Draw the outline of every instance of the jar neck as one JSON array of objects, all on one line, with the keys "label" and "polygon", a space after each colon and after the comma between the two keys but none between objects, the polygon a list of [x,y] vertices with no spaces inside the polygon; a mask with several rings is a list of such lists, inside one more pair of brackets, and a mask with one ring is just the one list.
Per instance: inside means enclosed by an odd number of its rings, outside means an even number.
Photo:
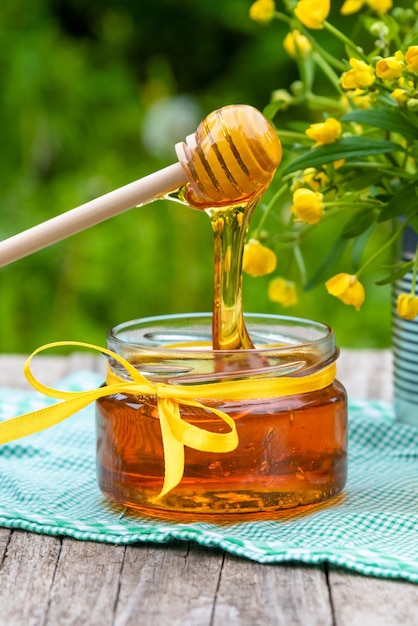
[{"label": "jar neck", "polygon": [[[322,369],[336,360],[338,355],[333,331],[326,326],[307,320],[277,316],[246,316],[246,325],[256,347],[249,350],[213,350],[211,346],[212,315],[208,314],[183,316],[166,316],[126,322],[108,333],[108,348],[126,359],[148,378],[155,381],[176,384],[195,384],[215,382],[222,380],[291,376],[295,377],[306,376]],[[118,376],[127,377],[120,365],[110,358],[109,366]]]}]

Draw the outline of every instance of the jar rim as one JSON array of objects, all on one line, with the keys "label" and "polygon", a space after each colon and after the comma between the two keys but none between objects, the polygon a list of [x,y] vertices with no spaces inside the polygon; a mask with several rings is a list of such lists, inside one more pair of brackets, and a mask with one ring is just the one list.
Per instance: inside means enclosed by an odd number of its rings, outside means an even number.
[{"label": "jar rim", "polygon": [[[107,347],[126,359],[147,377],[165,382],[177,381],[186,383],[209,382],[220,379],[219,366],[222,362],[222,378],[281,376],[287,375],[302,376],[326,367],[337,360],[339,352],[335,344],[334,330],[326,324],[303,318],[269,314],[246,313],[243,318],[256,348],[239,350],[212,350],[212,313],[185,313],[149,317],[125,322],[114,327],[107,334]],[[123,377],[126,375],[118,362],[111,358],[109,362],[110,368]]]},{"label": "jar rim", "polygon": [[[130,320],[116,325],[109,330],[107,334],[108,344],[115,347],[130,347],[139,350],[147,350],[151,348],[156,351],[169,355],[176,353],[190,354],[191,350],[191,337],[186,335],[182,334],[184,346],[179,346],[179,342],[173,342],[172,335],[166,345],[157,345],[147,339],[142,341],[136,339],[134,334],[126,335],[130,331],[144,329],[153,324],[173,324],[186,322],[190,324],[194,322],[210,321],[212,317],[211,312],[199,312],[197,313],[182,313],[152,316]],[[258,322],[262,323],[273,322],[285,328],[292,329],[309,329],[317,335],[316,337],[306,338],[300,341],[276,342],[260,345],[255,344],[255,348],[239,350],[240,354],[259,352],[260,353],[293,349],[320,349],[322,345],[331,343],[335,345],[335,334],[333,329],[327,324],[306,318],[266,313],[244,313],[244,319],[249,328]],[[230,353],[236,353],[236,350],[213,350],[209,343],[206,347],[197,346],[192,350],[195,357],[200,352],[220,353],[224,355]],[[291,339],[283,334],[283,338]],[[160,333],[162,342],[164,337]]]}]

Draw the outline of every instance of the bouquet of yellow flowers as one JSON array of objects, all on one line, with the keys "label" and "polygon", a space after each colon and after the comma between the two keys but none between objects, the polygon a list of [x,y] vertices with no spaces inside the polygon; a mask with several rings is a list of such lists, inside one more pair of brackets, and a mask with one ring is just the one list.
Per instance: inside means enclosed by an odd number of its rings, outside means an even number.
[{"label": "bouquet of yellow flowers", "polygon": [[[258,0],[250,7],[250,18],[264,24],[277,20],[287,24],[288,32],[283,41],[284,49],[297,65],[300,78],[288,89],[275,90],[264,112],[274,123],[284,111],[304,111],[305,123],[291,117],[288,127],[278,131],[287,156],[273,185],[280,181],[247,244],[244,256],[244,271],[256,276],[274,271],[276,255],[281,246],[293,254],[305,289],[324,282],[328,293],[359,309],[365,299],[365,289],[359,277],[400,238],[407,227],[418,233],[418,173],[416,161],[418,154],[418,21],[417,8],[394,7],[392,0],[346,0],[341,2],[339,22],[346,19],[352,31],[347,34],[328,21],[331,8],[330,0],[283,0],[281,10],[273,0]],[[418,249],[412,259],[391,264],[378,284],[394,282],[412,270],[413,275],[411,292],[399,295],[397,304],[398,315],[411,320],[418,316],[418,298],[415,294],[418,269]],[[303,239],[321,223],[331,219],[335,225],[330,249],[311,276],[307,276],[302,250]],[[297,285],[278,275],[269,282],[269,298],[287,306],[297,301]],[[390,234],[372,255],[363,260],[365,246],[381,223]],[[323,47],[317,34],[323,31],[334,39],[347,58],[339,58]],[[332,269],[352,243],[352,268],[332,276]],[[273,233],[266,227],[273,214],[278,224]],[[356,13],[359,18],[354,22],[350,15]],[[315,93],[318,82],[322,93]]]}]

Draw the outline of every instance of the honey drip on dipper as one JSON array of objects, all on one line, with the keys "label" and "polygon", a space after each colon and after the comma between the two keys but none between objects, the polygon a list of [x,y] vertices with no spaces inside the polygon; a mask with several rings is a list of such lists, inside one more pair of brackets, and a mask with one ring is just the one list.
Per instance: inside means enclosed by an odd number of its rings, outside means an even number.
[{"label": "honey drip on dipper", "polygon": [[177,144],[176,150],[179,161],[186,173],[189,181],[185,187],[175,196],[195,208],[204,210],[210,218],[214,236],[214,278],[212,343],[215,350],[249,349],[254,347],[245,326],[242,309],[242,260],[246,235],[255,206],[269,184],[281,160],[281,146],[273,127],[259,111],[247,105],[231,105],[211,113],[199,126],[195,134],[188,137],[185,143]]}]

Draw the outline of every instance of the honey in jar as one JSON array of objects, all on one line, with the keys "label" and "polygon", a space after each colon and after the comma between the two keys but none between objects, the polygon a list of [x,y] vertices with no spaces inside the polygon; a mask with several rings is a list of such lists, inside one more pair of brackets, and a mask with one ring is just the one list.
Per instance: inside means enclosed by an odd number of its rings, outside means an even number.
[{"label": "honey in jar", "polygon": [[[235,449],[221,453],[204,451],[185,445],[183,474],[178,484],[160,497],[167,467],[156,396],[151,395],[120,394],[102,398],[97,403],[97,467],[99,487],[114,502],[145,513],[185,519],[201,514],[222,520],[233,514],[270,514],[274,511],[321,502],[340,492],[346,481],[347,432],[346,397],[344,389],[334,378],[334,363],[338,355],[333,331],[325,325],[307,320],[271,315],[245,315],[246,327],[256,347],[246,350],[212,350],[212,315],[206,314],[154,317],[121,324],[108,333],[108,348],[131,363],[151,381],[198,390],[210,384],[215,392],[211,398],[197,398],[203,406],[180,405],[181,420],[203,431],[224,434],[231,428],[209,409],[216,408],[228,414],[236,426],[238,443]],[[109,366],[112,372],[123,379],[129,378],[119,363],[110,358]],[[260,385],[261,393],[243,392],[241,399],[233,392],[236,386],[247,387]],[[285,384],[280,395],[268,394],[279,382]],[[228,399],[225,383],[229,385],[233,399]],[[220,398],[215,398],[219,387]]]}]

